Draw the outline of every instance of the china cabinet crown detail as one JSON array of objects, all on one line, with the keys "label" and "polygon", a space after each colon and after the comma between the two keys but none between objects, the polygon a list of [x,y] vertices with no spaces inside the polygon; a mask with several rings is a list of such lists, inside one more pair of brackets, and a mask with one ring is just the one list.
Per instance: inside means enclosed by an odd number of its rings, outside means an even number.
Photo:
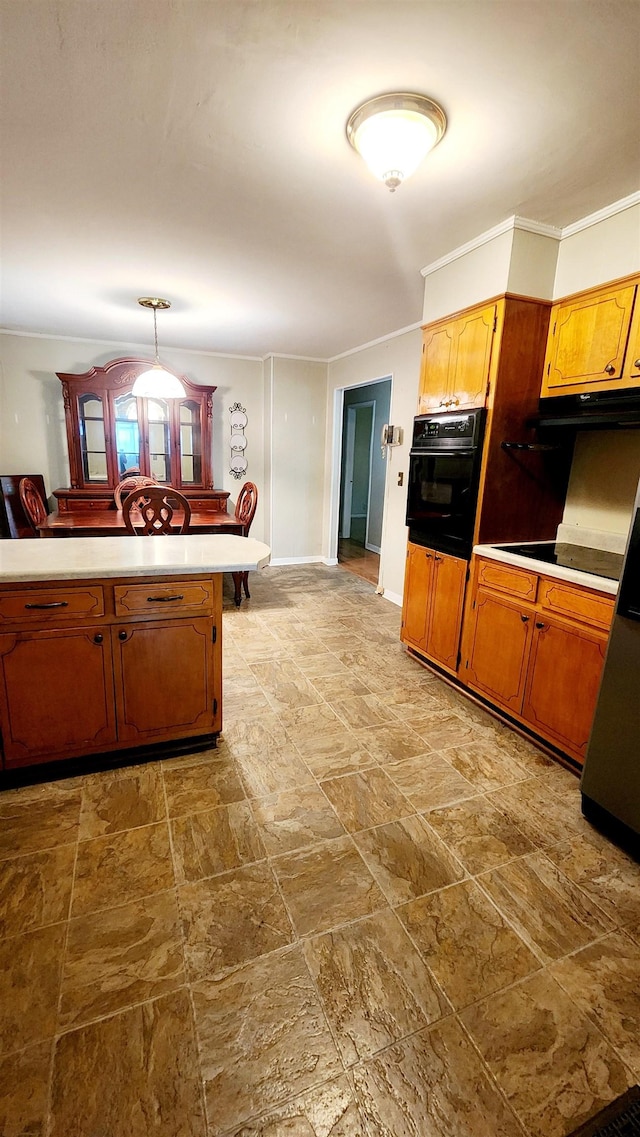
[{"label": "china cabinet crown detail", "polygon": [[228,494],[214,489],[212,465],[212,424],[214,387],[194,384],[183,375],[179,376],[187,394],[182,399],[136,398],[131,391],[136,377],[151,366],[151,361],[136,358],[114,360],[81,374],[57,373],[62,385],[70,470],[70,488],[55,491],[59,510],[105,507],[126,470],[137,468],[140,473],[176,487],[202,509],[223,510]]}]

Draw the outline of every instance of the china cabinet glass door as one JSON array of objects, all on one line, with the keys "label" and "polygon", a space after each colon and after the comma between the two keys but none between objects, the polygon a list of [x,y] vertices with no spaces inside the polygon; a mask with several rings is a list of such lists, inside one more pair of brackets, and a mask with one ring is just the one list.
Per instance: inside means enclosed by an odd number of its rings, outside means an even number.
[{"label": "china cabinet glass door", "polygon": [[202,483],[202,448],[201,405],[190,399],[179,403],[179,432],[181,485],[186,486]]},{"label": "china cabinet glass door", "polygon": [[141,468],[140,443],[140,433],[138,417],[138,400],[128,392],[114,397],[114,413],[117,469],[119,478],[123,478],[125,471],[134,467]]},{"label": "china cabinet glass door", "polygon": [[146,400],[147,414],[149,461],[150,474],[160,482],[168,484],[171,480],[171,446],[170,423],[170,406],[167,400],[150,398]]},{"label": "china cabinet glass door", "polygon": [[86,484],[108,483],[105,419],[103,398],[95,394],[89,393],[78,397],[78,414],[82,470]]}]

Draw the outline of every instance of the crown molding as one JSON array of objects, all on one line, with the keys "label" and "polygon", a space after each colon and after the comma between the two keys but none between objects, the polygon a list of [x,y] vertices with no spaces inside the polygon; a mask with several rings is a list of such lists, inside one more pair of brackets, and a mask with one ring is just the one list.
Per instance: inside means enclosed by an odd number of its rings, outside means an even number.
[{"label": "crown molding", "polygon": [[[102,339],[95,339],[27,331],[8,328],[0,328],[0,335],[49,340],[62,342],[94,345],[111,347],[116,346],[127,349],[150,351],[152,347],[148,344],[136,344],[129,341]],[[264,362],[264,357],[259,356],[241,355],[186,348],[164,343],[161,350],[168,352],[177,352],[183,354],[216,358],[238,359],[255,362]]]},{"label": "crown molding", "polygon": [[326,361],[330,364],[344,358],[398,337],[418,329],[422,329],[422,321],[404,327],[395,331],[331,357]]},{"label": "crown molding", "polygon": [[563,239],[579,232],[628,209],[640,203],[640,191],[636,191],[630,195],[611,204],[600,210],[562,228],[561,235]]},{"label": "crown molding", "polygon": [[513,215],[492,228],[480,234],[468,242],[456,248],[449,253],[421,269],[421,275],[425,277],[502,235],[517,229],[551,238],[559,241],[563,232],[560,228],[530,219]]},{"label": "crown molding", "polygon": [[326,365],[329,361],[329,358],[311,357],[303,356],[292,354],[273,352],[268,352],[262,357],[262,362],[266,362],[270,359],[285,359],[322,364]]}]

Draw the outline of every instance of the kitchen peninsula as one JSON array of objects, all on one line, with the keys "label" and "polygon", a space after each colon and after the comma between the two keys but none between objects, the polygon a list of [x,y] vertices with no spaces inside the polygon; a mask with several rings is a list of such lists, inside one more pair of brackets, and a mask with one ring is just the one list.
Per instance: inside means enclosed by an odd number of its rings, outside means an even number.
[{"label": "kitchen peninsula", "polygon": [[269,546],[252,538],[224,535],[173,535],[150,539],[95,537],[56,542],[0,540],[0,724],[4,771],[31,765],[200,737],[214,738],[222,728],[221,632],[223,572],[252,571],[269,563]]}]

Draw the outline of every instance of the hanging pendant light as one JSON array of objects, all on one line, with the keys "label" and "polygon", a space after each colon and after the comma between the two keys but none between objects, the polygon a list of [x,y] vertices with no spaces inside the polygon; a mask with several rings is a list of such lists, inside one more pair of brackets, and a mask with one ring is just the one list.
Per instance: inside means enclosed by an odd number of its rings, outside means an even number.
[{"label": "hanging pendant light", "polygon": [[346,131],[349,142],[364,159],[373,174],[385,183],[392,192],[415,171],[428,152],[441,140],[446,128],[446,117],[442,108],[427,96],[409,93],[391,93],[372,98],[354,110],[347,123]]},{"label": "hanging pendant light", "polygon": [[170,309],[170,300],[154,297],[140,297],[137,302],[143,307],[153,309],[154,327],[155,361],[151,368],[141,373],[136,379],[133,385],[132,394],[137,397],[176,398],[183,398],[187,395],[183,385],[177,376],[163,368],[159,360],[156,311]]}]

